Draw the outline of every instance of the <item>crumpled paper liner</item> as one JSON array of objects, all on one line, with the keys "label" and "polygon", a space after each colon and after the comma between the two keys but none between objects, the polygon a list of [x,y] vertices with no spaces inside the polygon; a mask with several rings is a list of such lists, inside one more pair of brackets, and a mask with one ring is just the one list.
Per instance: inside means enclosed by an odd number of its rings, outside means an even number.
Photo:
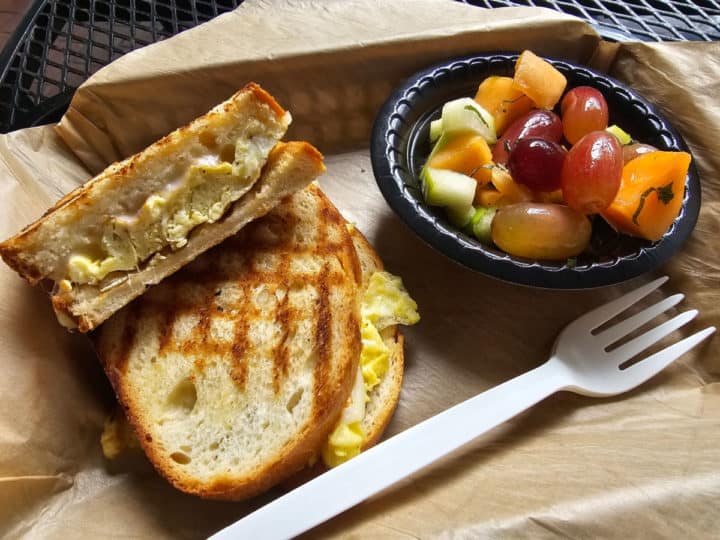
[{"label": "crumpled paper liner", "polygon": [[[391,3],[378,0],[245,2],[238,10],[164,42],[130,53],[94,75],[78,92],[60,127],[34,128],[0,136],[0,236],[6,238],[37,217],[55,200],[111,161],[130,154],[221,101],[250,79],[260,83],[294,114],[291,137],[308,139],[326,153],[328,170],[320,183],[339,209],[367,235],[391,271],[400,275],[420,307],[422,323],[406,331],[406,376],[399,408],[387,432],[390,436],[477,393],[542,363],[560,329],[576,316],[662,273],[672,278],[651,300],[680,291],[688,296],[682,306],[700,309],[699,318],[675,338],[720,321],[720,157],[716,154],[720,132],[720,43],[605,43],[584,22],[548,10],[524,8],[485,10],[441,0],[417,0]],[[658,271],[625,284],[589,291],[543,291],[502,283],[460,267],[423,244],[388,208],[376,187],[369,162],[368,139],[373,116],[393,87],[412,72],[442,59],[485,51],[526,49],[595,66],[624,81],[660,107],[685,137],[693,152],[703,185],[703,204],[696,230],[680,252]],[[433,466],[310,532],[307,537],[403,538],[488,537],[574,538],[709,537],[719,530],[720,361],[715,337],[634,392],[613,399],[591,399],[562,392]],[[179,493],[158,477],[141,454],[108,464],[101,455],[98,435],[115,398],[84,336],[68,333],[57,324],[43,292],[30,287],[3,265],[0,274],[4,296],[0,311],[0,535],[12,538],[124,537],[153,538],[198,538],[211,534],[277,495],[276,491],[244,503],[207,502]]]}]

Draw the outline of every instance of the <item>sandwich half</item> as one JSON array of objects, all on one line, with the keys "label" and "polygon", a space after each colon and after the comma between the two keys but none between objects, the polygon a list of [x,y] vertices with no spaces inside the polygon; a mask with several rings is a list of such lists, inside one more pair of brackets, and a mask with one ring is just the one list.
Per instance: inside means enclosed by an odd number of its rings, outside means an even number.
[{"label": "sandwich half", "polygon": [[305,143],[291,143],[274,149],[290,123],[290,116],[267,92],[251,82],[225,102],[128,159],[113,165],[81,187],[64,197],[40,219],[0,245],[0,254],[6,263],[32,284],[45,283],[50,285],[53,306],[62,325],[85,332],[95,327],[124,305],[201,253],[233,234],[250,221],[264,214],[284,197],[306,185],[324,171],[321,154]]},{"label": "sandwich half", "polygon": [[[392,415],[399,396],[403,367],[402,338],[397,331],[399,298],[408,298],[397,279],[382,271],[382,263],[362,235],[346,222],[317,186],[311,185],[286,199],[264,217],[252,223],[122,309],[92,334],[94,344],[136,438],[157,471],[180,490],[207,498],[237,500],[255,495],[288,479],[302,478],[302,471],[320,471],[322,462],[332,467],[377,441]],[[107,424],[102,443],[106,455],[116,454],[126,431],[117,418]],[[368,340],[364,326],[365,320],[381,321],[381,330]],[[354,433],[362,432],[361,442],[344,434],[346,425]],[[358,396],[362,396],[361,428],[357,427]],[[366,372],[372,382],[368,392]],[[413,301],[405,312],[414,311]],[[416,315],[399,318],[418,320]]]},{"label": "sandwich half", "polygon": [[352,388],[360,350],[358,289],[362,285],[359,261],[342,217],[316,186],[310,186],[287,199],[263,219],[255,221],[216,248],[210,250],[124,308],[93,333],[97,353],[144,451],[157,470],[180,490],[208,498],[241,499],[263,491],[304,467],[327,437]]}]

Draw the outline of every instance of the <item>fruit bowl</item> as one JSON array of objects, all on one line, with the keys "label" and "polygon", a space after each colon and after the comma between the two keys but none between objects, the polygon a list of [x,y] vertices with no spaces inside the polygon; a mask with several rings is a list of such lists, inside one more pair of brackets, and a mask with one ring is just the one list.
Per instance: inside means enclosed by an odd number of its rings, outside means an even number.
[{"label": "fruit bowl", "polygon": [[[420,238],[437,250],[466,267],[505,281],[542,288],[577,289],[605,286],[628,280],[660,266],[676,252],[692,232],[698,217],[701,199],[699,178],[693,160],[687,174],[682,209],[670,228],[660,240],[652,242],[618,233],[600,218],[594,219],[591,241],[588,249],[571,262],[535,261],[512,256],[498,249],[485,245],[451,225],[442,209],[425,204],[420,185],[420,172],[431,150],[429,140],[430,122],[440,117],[443,104],[459,97],[473,96],[479,83],[489,75],[512,76],[518,54],[491,54],[450,60],[416,73],[397,88],[384,104],[375,120],[371,143],[371,161],[378,186],[389,205]],[[548,59],[567,79],[567,91],[578,86],[593,86],[605,96],[610,112],[610,124],[617,124],[630,131],[637,140],[665,151],[690,151],[682,137],[651,103],[620,82],[590,69],[564,61]]]}]

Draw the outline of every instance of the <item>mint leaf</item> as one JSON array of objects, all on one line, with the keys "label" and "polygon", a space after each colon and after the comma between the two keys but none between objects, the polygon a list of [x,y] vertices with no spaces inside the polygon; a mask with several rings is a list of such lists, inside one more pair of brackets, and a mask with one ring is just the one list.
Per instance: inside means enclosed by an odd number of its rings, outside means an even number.
[{"label": "mint leaf", "polygon": [[639,225],[637,220],[643,207],[644,207],[645,200],[652,192],[656,192],[659,200],[666,205],[674,198],[674,194],[672,190],[672,186],[673,182],[671,180],[667,185],[659,187],[651,187],[641,194],[638,206],[632,217],[632,221],[635,225]]},{"label": "mint leaf", "polygon": [[674,194],[672,190],[672,182],[668,183],[668,184],[657,189],[658,199],[666,205],[674,198]]},{"label": "mint leaf", "polygon": [[466,105],[463,109],[471,111],[476,114],[482,123],[488,128],[489,128],[489,126],[485,119],[484,119],[482,115],[476,108],[471,105]]}]

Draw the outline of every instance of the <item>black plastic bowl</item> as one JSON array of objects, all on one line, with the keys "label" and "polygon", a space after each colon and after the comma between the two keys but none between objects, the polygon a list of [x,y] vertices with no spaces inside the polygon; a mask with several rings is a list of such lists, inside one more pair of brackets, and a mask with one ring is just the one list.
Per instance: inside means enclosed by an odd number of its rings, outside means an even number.
[{"label": "black plastic bowl", "polygon": [[[572,264],[521,259],[484,245],[449,224],[442,209],[425,205],[421,194],[419,173],[430,151],[429,123],[440,116],[443,103],[456,98],[474,95],[480,82],[490,75],[512,76],[518,54],[491,54],[452,60],[431,67],[412,76],[389,97],[376,118],[372,134],[371,155],[373,170],[381,192],[390,206],[410,228],[431,246],[452,259],[472,269],[509,282],[544,288],[575,289],[597,287],[622,282],[654,269],[669,259],[689,236],[697,220],[701,201],[700,182],[694,163],[690,166],[681,213],[667,232],[659,241],[652,243],[616,233],[600,218],[594,220],[592,240],[588,250]],[[689,150],[681,136],[649,102],[621,83],[607,76],[565,61],[549,60],[568,80],[568,89],[579,86],[592,86],[603,93],[610,109],[610,124],[617,124],[629,132],[638,141],[652,145],[661,150]]]}]

